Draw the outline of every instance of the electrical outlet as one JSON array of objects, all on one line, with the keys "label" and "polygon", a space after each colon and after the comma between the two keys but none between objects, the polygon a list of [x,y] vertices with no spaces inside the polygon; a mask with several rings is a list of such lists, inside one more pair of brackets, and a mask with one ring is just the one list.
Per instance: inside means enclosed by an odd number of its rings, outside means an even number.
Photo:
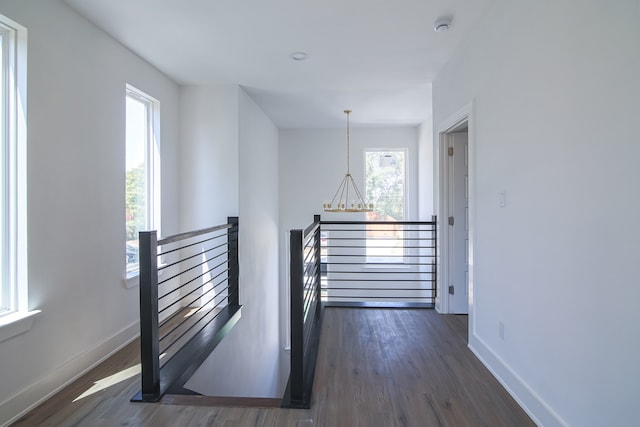
[{"label": "electrical outlet", "polygon": [[504,340],[504,323],[501,321],[499,321],[499,328],[498,332],[500,339]]}]

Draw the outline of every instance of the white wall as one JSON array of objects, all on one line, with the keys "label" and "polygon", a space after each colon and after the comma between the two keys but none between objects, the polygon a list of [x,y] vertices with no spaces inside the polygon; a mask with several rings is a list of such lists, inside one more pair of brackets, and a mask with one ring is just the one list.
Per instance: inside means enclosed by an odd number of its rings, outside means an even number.
[{"label": "white wall", "polygon": [[[346,129],[287,129],[280,131],[280,165],[281,227],[288,232],[290,228],[306,227],[312,222],[314,214],[321,214],[323,201],[331,199],[346,171]],[[418,129],[414,127],[399,127],[395,128],[351,128],[350,133],[350,170],[360,189],[364,192],[364,171],[363,166],[365,149],[390,148],[408,148],[407,168],[408,172],[407,192],[409,203],[406,220],[416,220],[418,207],[417,193],[418,157]],[[334,213],[322,215],[328,219],[365,219],[363,214]]]},{"label": "white wall", "polygon": [[[343,129],[289,129],[280,131],[280,254],[280,270],[281,296],[280,303],[284,308],[281,312],[281,325],[288,325],[289,305],[287,289],[288,285],[289,260],[288,255],[289,230],[296,228],[304,228],[311,224],[315,214],[321,214],[324,220],[364,220],[364,214],[352,213],[322,213],[322,202],[331,199],[346,172],[346,128]],[[409,197],[407,220],[418,220],[418,128],[410,127],[398,127],[394,128],[350,128],[350,170],[361,191],[364,192],[364,150],[368,148],[408,148],[407,168],[408,172],[407,193]],[[287,344],[289,331],[283,327],[281,331],[282,342]],[[288,352],[282,369],[288,376],[289,368]]]},{"label": "white wall", "polygon": [[433,120],[430,116],[429,119],[422,123],[418,128],[418,144],[417,148],[418,154],[418,178],[417,182],[418,190],[418,220],[425,221],[430,221],[435,213],[434,206],[434,183],[433,160]]},{"label": "white wall", "polygon": [[[600,0],[519,2],[499,1],[434,81],[434,113],[435,133],[450,116],[473,100],[474,107],[471,131],[474,174],[471,189],[475,234],[474,281],[470,346],[499,377],[541,425],[637,426],[640,376],[640,313],[636,304],[640,298],[637,269],[640,226],[636,218],[640,205],[636,183],[640,182],[638,130],[640,107],[640,25],[640,3],[636,0],[622,0],[614,3]],[[506,207],[499,208],[498,193],[506,190]],[[504,340],[499,338],[499,321],[504,323]]]},{"label": "white wall", "polygon": [[28,184],[29,308],[42,310],[30,331],[0,343],[0,425],[11,419],[138,334],[138,289],[126,289],[123,283],[125,271],[124,253],[125,123],[125,84],[129,83],[157,98],[161,104],[162,209],[163,229],[169,233],[178,231],[177,185],[178,179],[178,110],[179,90],[176,84],[57,1],[1,0],[0,12],[28,28]]},{"label": "white wall", "polygon": [[238,120],[239,87],[235,85],[220,85],[216,86],[185,86],[181,88],[180,97],[181,136],[180,155],[181,176],[180,183],[181,231],[195,230],[225,223],[228,216],[237,216],[239,207],[239,169]]},{"label": "white wall", "polygon": [[[205,95],[208,100],[204,104],[226,105],[226,112],[218,111],[218,115],[229,118],[226,123],[235,124],[237,131],[236,139],[231,146],[217,144],[214,140],[206,150],[208,159],[219,157],[218,162],[236,162],[230,168],[236,172],[225,172],[221,183],[206,183],[213,194],[222,186],[237,187],[235,198],[239,204],[240,303],[243,307],[241,319],[211,355],[196,372],[185,386],[204,395],[252,397],[282,397],[284,386],[279,369],[280,365],[278,263],[278,130],[271,121],[243,90],[237,88],[233,94],[226,89],[223,95],[210,88],[191,89]],[[193,119],[195,127],[219,120],[213,111]],[[233,193],[222,197],[214,196],[219,203],[223,210],[228,205],[227,200],[233,201]],[[206,105],[199,104],[198,108],[208,112]],[[195,191],[194,195],[199,198],[202,191]],[[235,99],[227,99],[226,94]]]}]

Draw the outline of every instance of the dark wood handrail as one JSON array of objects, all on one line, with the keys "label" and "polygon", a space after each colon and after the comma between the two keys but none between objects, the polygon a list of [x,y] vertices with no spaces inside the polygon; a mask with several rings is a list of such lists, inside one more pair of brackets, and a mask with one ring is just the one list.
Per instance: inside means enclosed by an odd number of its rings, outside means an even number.
[{"label": "dark wood handrail", "polygon": [[232,228],[234,224],[224,224],[215,226],[198,230],[181,233],[166,237],[158,241],[156,245],[164,245],[178,241],[183,240],[205,234],[226,229]]}]

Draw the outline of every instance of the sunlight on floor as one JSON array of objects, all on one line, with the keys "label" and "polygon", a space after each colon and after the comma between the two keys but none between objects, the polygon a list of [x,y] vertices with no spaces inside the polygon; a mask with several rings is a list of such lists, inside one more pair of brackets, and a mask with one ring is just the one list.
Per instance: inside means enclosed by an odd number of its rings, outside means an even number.
[{"label": "sunlight on floor", "polygon": [[[88,389],[72,401],[75,402],[101,391],[109,387],[131,378],[141,373],[141,364],[136,365],[123,370],[112,375],[101,379],[95,382],[93,386]],[[190,307],[190,309],[185,313],[184,318],[189,318],[198,312],[203,307]],[[160,359],[167,355],[164,353],[160,355]]]},{"label": "sunlight on floor", "polygon": [[[138,364],[131,367],[99,380],[95,382],[93,386],[88,389],[71,402],[75,402],[98,392],[118,383],[133,377],[141,373],[141,365]],[[159,357],[161,361],[166,355],[166,353],[162,353]]]},{"label": "sunlight on floor", "polygon": [[123,370],[117,373],[99,380],[91,387],[75,399],[72,401],[75,402],[125,380],[137,375],[141,373],[141,368],[140,363],[129,368]]}]

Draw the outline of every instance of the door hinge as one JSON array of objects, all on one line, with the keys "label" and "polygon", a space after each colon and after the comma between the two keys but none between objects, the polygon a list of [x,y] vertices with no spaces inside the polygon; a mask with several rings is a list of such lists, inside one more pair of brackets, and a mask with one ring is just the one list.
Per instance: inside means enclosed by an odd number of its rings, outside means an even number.
[{"label": "door hinge", "polygon": [[455,291],[454,293],[454,286],[452,285],[450,285],[448,289],[448,292],[450,295],[454,295]]},{"label": "door hinge", "polygon": [[454,148],[452,147],[448,147],[448,156],[453,156],[454,154]]},{"label": "door hinge", "polygon": [[453,226],[454,224],[454,218],[455,217],[451,216],[449,217],[448,218],[448,225]]}]

